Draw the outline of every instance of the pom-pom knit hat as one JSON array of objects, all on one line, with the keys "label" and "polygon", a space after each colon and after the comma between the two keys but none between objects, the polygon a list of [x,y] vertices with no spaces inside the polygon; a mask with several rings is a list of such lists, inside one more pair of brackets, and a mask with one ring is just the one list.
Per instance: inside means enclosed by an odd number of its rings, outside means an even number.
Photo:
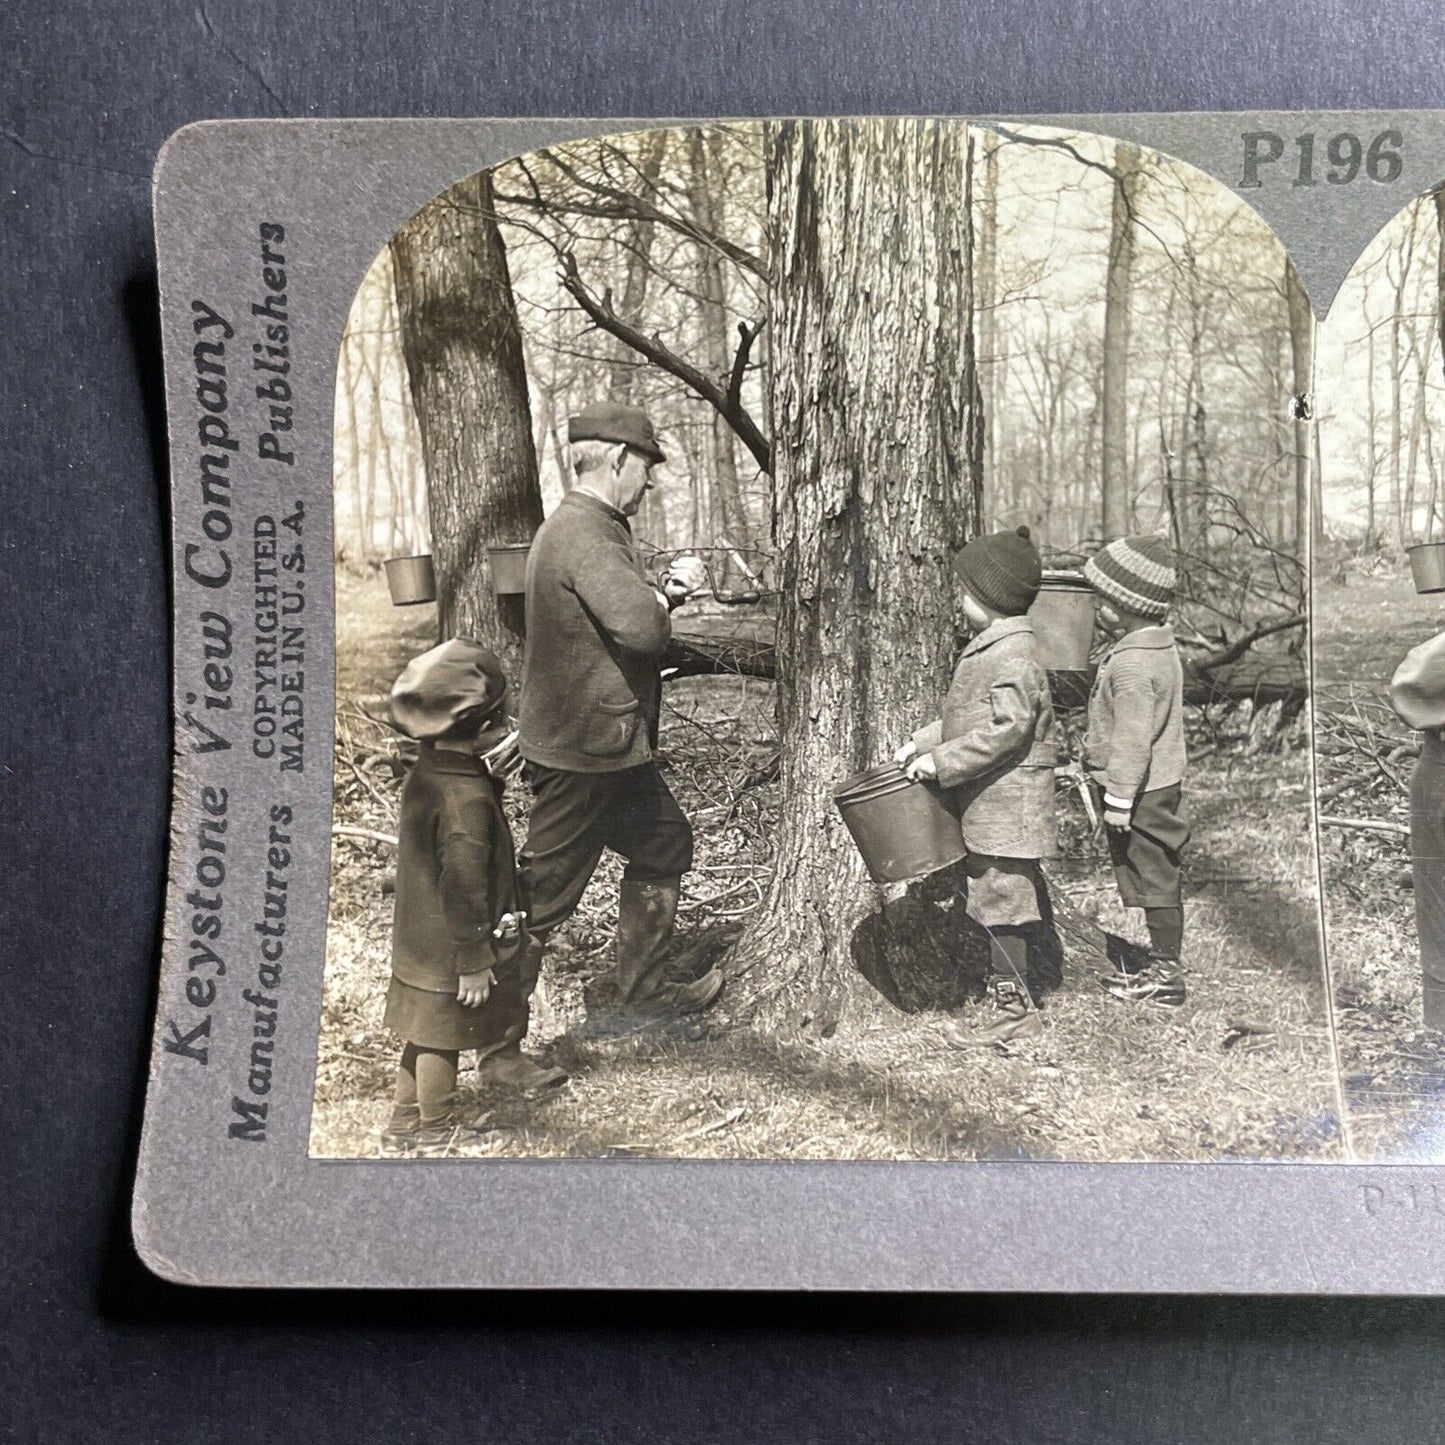
[{"label": "pom-pom knit hat", "polygon": [[1027,613],[1040,588],[1042,569],[1040,555],[1029,539],[1029,529],[1025,526],[1013,531],[1003,531],[977,538],[966,545],[955,559],[953,566],[956,578],[963,588],[980,602],[1004,615],[1015,616]]},{"label": "pom-pom knit hat", "polygon": [[1177,581],[1174,553],[1164,537],[1154,534],[1119,539],[1109,543],[1084,564],[1084,577],[1102,597],[1135,614],[1163,622],[1174,599]]},{"label": "pom-pom knit hat", "polygon": [[502,705],[508,693],[506,678],[496,654],[473,639],[458,636],[414,658],[397,679],[390,696],[391,717],[401,732],[419,742],[432,742],[460,734],[467,729],[474,731]]}]

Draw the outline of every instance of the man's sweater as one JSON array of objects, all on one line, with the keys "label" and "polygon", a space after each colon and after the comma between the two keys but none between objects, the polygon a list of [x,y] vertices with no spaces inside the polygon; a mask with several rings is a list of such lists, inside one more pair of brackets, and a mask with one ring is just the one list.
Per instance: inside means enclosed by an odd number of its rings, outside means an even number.
[{"label": "man's sweater", "polygon": [[521,754],[531,762],[562,770],[587,773],[620,771],[649,761],[660,693],[659,659],[672,637],[668,609],[644,574],[626,517],[599,499],[580,491],[571,491],[538,530],[529,553],[526,581],[527,634],[519,722]]},{"label": "man's sweater", "polygon": [[1083,761],[1093,777],[1103,785],[1107,800],[1127,809],[1143,794],[1182,782],[1186,764],[1183,705],[1183,671],[1170,626],[1147,626],[1122,638],[1103,658],[1089,699]]}]

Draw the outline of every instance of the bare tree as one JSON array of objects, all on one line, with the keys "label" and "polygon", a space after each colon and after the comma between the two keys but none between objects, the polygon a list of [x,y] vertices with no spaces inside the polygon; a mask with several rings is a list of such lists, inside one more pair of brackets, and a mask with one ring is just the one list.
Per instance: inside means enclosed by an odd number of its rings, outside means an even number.
[{"label": "bare tree", "polygon": [[862,945],[864,921],[881,903],[833,805],[832,792],[846,776],[887,756],[941,699],[948,675],[955,631],[950,559],[974,526],[978,475],[977,389],[971,345],[971,229],[966,142],[962,126],[902,119],[876,122],[778,122],[769,128],[775,379],[777,537],[784,588],[778,630],[781,783],[790,804],[782,819],[773,887],[739,946],[740,993],[763,1018],[826,1032],[866,987],[859,976],[881,944]]},{"label": "bare tree", "polygon": [[1102,384],[1102,497],[1101,530],[1105,541],[1119,536],[1131,529],[1128,399],[1131,299],[1137,204],[1142,183],[1136,150],[1120,142],[1114,149],[1115,184],[1113,190],[1105,294]]},{"label": "bare tree", "polygon": [[505,639],[504,621],[516,630],[519,617],[501,618],[489,584],[485,548],[492,543],[529,541],[543,517],[520,331],[505,249],[495,218],[490,174],[481,172],[434,200],[396,233],[391,242],[404,355],[424,453],[442,636],[471,635],[514,653]]}]

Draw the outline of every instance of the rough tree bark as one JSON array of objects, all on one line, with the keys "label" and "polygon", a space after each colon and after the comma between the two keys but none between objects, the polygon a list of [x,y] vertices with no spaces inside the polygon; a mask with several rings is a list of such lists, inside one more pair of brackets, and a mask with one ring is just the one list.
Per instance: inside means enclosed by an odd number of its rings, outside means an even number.
[{"label": "rough tree bark", "polygon": [[491,588],[486,559],[488,544],[530,541],[543,516],[520,331],[504,245],[495,218],[490,174],[483,173],[464,181],[430,203],[394,235],[391,244],[403,348],[425,465],[441,637],[468,634],[495,646],[514,671],[521,609],[511,606],[501,615]]},{"label": "rough tree bark", "polygon": [[1132,276],[1135,245],[1135,216],[1141,182],[1137,151],[1120,142],[1113,153],[1115,170],[1106,276],[1103,339],[1101,452],[1102,490],[1101,528],[1104,541],[1123,535],[1131,529],[1128,387]]},{"label": "rough tree bark", "polygon": [[[1002,499],[997,431],[999,380],[1006,372],[1000,352],[1000,329],[998,325],[998,156],[999,140],[986,132],[979,140],[983,164],[977,262],[977,293],[976,300],[979,383],[985,400],[983,414],[985,470],[984,485],[993,493],[996,508]],[[1014,472],[1014,491],[1005,504],[1012,510],[1019,506],[1018,473]]]},{"label": "rough tree bark", "polygon": [[981,457],[971,331],[971,226],[964,127],[899,118],[880,122],[784,121],[769,126],[769,222],[773,248],[775,526],[783,583],[778,632],[781,786],[788,803],[779,831],[775,881],[735,953],[734,1007],[773,1025],[829,1032],[850,1007],[875,993],[864,983],[888,947],[876,924],[888,896],[869,879],[831,797],[849,775],[887,758],[938,707],[949,676],[955,627],[950,560],[971,532]]}]

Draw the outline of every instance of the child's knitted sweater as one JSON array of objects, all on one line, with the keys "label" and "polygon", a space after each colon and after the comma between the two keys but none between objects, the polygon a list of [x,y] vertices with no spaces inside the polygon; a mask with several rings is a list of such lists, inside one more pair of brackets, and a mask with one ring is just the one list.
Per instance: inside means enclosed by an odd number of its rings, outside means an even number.
[{"label": "child's knitted sweater", "polygon": [[1169,625],[1148,626],[1125,636],[1108,652],[1100,666],[1088,704],[1084,762],[1094,779],[1102,784],[1108,801],[1125,808],[1131,807],[1140,794],[1182,782],[1186,763],[1183,708],[1183,670]]}]

